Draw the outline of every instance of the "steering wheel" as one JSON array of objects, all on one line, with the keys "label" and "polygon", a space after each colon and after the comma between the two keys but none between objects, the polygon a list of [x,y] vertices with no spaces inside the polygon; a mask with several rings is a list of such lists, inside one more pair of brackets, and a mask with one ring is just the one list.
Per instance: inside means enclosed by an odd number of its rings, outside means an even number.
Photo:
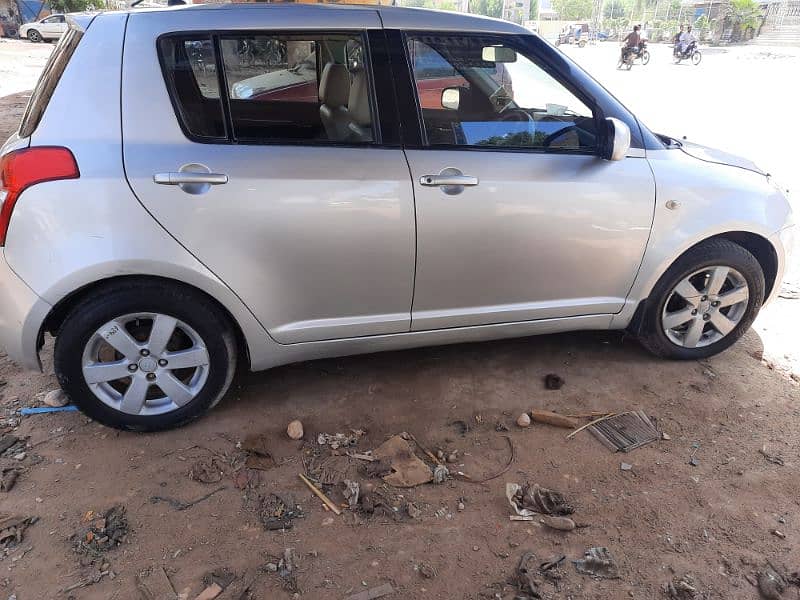
[{"label": "steering wheel", "polygon": [[511,108],[513,109],[504,110],[499,113],[499,121],[509,122],[526,122],[534,124],[535,122],[532,116],[526,111],[519,108]]}]

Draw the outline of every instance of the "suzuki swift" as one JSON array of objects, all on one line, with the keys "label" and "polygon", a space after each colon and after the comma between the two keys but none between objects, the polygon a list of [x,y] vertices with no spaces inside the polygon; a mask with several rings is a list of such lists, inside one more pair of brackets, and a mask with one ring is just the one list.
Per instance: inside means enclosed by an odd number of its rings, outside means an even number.
[{"label": "suzuki swift", "polygon": [[0,150],[0,343],[17,363],[35,370],[46,333],[55,337],[54,370],[68,397],[90,417],[111,426],[137,430],[169,429],[196,417],[220,401],[240,364],[252,370],[323,357],[584,329],[628,329],[652,352],[670,359],[700,359],[722,351],[741,337],[780,285],[793,228],[788,200],[767,174],[745,159],[653,133],[600,85],[544,40],[513,23],[461,14],[401,8],[282,4],[193,6],[74,17],[41,76],[17,132]]}]

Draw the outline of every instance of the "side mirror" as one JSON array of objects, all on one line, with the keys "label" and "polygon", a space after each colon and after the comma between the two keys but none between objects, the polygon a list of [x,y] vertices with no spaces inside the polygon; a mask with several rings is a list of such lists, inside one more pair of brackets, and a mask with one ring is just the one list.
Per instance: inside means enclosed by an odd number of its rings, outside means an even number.
[{"label": "side mirror", "polygon": [[460,105],[460,100],[461,92],[460,88],[454,87],[456,88],[446,88],[442,91],[441,104],[443,108],[451,110],[458,110]]},{"label": "side mirror", "polygon": [[603,145],[602,159],[612,161],[616,161],[624,159],[630,147],[630,142],[631,136],[629,127],[622,121],[612,117],[605,119],[606,127],[606,133]]}]

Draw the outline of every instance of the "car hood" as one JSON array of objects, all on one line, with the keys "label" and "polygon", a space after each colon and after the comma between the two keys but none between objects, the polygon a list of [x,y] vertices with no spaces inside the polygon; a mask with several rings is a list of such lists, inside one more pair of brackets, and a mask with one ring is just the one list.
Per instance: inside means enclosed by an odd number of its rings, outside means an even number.
[{"label": "car hood", "polygon": [[758,173],[765,176],[769,174],[759,168],[755,163],[745,158],[712,148],[683,140],[680,140],[681,150],[692,157],[703,161],[740,168]]}]

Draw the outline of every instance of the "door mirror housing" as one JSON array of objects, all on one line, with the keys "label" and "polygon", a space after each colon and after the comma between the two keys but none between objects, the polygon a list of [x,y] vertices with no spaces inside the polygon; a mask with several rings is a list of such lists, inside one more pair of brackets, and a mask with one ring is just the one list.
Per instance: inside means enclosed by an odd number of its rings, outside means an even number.
[{"label": "door mirror housing", "polygon": [[616,161],[624,159],[630,147],[631,135],[630,130],[627,124],[616,118],[610,117],[605,119],[606,127],[606,132],[602,150],[602,158],[611,161]]},{"label": "door mirror housing", "polygon": [[442,107],[449,110],[458,110],[460,105],[461,95],[461,88],[456,87],[452,88],[446,88],[442,91],[441,102]]}]

